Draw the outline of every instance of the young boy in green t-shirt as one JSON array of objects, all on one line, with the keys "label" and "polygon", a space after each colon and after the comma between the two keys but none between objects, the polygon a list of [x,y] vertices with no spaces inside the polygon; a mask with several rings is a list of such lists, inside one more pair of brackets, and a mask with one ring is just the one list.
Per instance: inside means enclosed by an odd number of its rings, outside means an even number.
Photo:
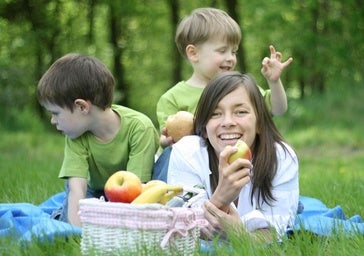
[{"label": "young boy in green t-shirt", "polygon": [[39,81],[37,91],[38,100],[51,114],[51,123],[66,136],[63,163],[59,174],[60,178],[66,179],[66,196],[62,208],[55,213],[58,219],[80,227],[81,223],[78,214],[78,200],[88,197],[99,197],[104,195],[104,185],[109,177],[118,170],[126,170],[134,173],[144,182],[151,180],[151,172],[159,142],[158,133],[152,122],[146,115],[131,109],[118,105],[112,105],[114,85],[114,79],[110,71],[98,59],[77,54],[67,54],[53,63]]},{"label": "young boy in green t-shirt", "polygon": [[[195,10],[181,21],[176,31],[175,41],[180,52],[191,64],[194,72],[188,80],[179,82],[173,87],[161,96],[157,104],[157,117],[161,134],[160,139],[160,144],[163,149],[174,142],[172,137],[167,137],[167,132],[165,128],[165,124],[168,116],[182,110],[194,113],[196,107],[201,94],[204,88],[207,84],[216,74],[234,69],[237,61],[236,57],[236,53],[241,40],[241,31],[239,25],[225,12],[221,10],[213,8],[200,8]],[[282,56],[280,52],[276,52],[273,46],[270,46],[270,58],[266,57],[263,61],[262,73],[267,80],[270,89],[266,90],[260,89],[270,110],[273,115],[279,115],[284,113],[287,108],[287,101],[285,91],[280,79],[281,72],[294,60],[290,57],[286,62],[281,63]]]}]

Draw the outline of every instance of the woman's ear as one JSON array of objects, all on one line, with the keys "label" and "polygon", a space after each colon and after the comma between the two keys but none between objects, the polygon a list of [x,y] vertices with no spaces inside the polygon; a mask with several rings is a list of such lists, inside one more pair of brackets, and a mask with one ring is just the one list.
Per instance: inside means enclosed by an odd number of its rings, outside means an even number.
[{"label": "woman's ear", "polygon": [[76,108],[80,111],[84,113],[88,113],[90,109],[91,106],[90,105],[91,103],[90,102],[83,99],[77,99],[74,101],[75,107]]},{"label": "woman's ear", "polygon": [[202,137],[207,140],[208,138],[207,133],[205,128],[203,132],[202,130]]},{"label": "woman's ear", "polygon": [[186,55],[189,61],[194,62],[198,61],[197,47],[195,45],[191,44],[189,44],[189,46],[188,44],[186,48],[185,52],[186,50]]},{"label": "woman's ear", "polygon": [[260,135],[262,131],[262,129],[261,125],[258,125],[257,123],[256,128],[256,134]]}]

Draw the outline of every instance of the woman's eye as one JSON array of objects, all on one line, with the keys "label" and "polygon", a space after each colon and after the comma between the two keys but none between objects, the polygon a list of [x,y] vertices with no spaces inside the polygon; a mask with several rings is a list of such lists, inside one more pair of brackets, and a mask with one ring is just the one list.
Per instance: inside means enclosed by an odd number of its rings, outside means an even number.
[{"label": "woman's eye", "polygon": [[239,116],[242,116],[248,113],[246,110],[240,110],[235,113]]},{"label": "woman's eye", "polygon": [[213,112],[215,113],[212,113],[211,118],[216,118],[220,116],[221,114],[217,112]]}]

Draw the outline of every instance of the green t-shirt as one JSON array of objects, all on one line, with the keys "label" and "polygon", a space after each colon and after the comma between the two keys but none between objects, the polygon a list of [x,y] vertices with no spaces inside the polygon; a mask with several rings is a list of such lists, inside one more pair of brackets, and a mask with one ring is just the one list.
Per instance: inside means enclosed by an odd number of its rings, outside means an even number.
[{"label": "green t-shirt", "polygon": [[88,132],[75,139],[66,138],[65,143],[64,160],[59,175],[60,178],[77,177],[87,178],[90,187],[97,190],[101,190],[109,177],[118,170],[125,170],[133,172],[144,182],[151,179],[151,172],[159,142],[158,133],[152,122],[146,115],[131,109],[113,104],[112,108],[121,118],[120,128],[114,139],[106,143],[101,143],[97,141],[93,134]]},{"label": "green t-shirt", "polygon": [[[157,104],[157,109],[156,113],[159,126],[159,130],[165,127],[166,121],[169,115],[172,115],[179,111],[186,111],[190,112],[194,114],[200,97],[202,93],[204,88],[191,86],[184,81],[181,81],[162,95],[159,100]],[[270,98],[270,90],[265,90],[259,86],[259,89],[262,94],[269,109],[271,109]]]},{"label": "green t-shirt", "polygon": [[160,131],[164,127],[168,116],[172,115],[179,111],[187,111],[194,114],[200,97],[202,93],[204,88],[191,86],[184,81],[181,81],[174,86],[162,95],[159,100],[157,104],[157,113],[156,113],[159,125]]}]

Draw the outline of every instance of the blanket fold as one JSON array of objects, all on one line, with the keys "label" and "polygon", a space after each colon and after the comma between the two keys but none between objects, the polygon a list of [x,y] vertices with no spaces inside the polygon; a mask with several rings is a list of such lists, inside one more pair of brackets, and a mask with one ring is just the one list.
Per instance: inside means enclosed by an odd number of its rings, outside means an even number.
[{"label": "blanket fold", "polygon": [[317,199],[309,197],[300,196],[300,200],[304,207],[304,211],[296,216],[294,231],[305,229],[303,230],[309,231],[317,235],[324,236],[333,236],[339,234],[350,236],[356,234],[364,234],[364,224],[362,219],[359,215],[355,215],[349,218],[347,218],[341,206],[337,206],[333,208],[328,208],[324,203]]}]

